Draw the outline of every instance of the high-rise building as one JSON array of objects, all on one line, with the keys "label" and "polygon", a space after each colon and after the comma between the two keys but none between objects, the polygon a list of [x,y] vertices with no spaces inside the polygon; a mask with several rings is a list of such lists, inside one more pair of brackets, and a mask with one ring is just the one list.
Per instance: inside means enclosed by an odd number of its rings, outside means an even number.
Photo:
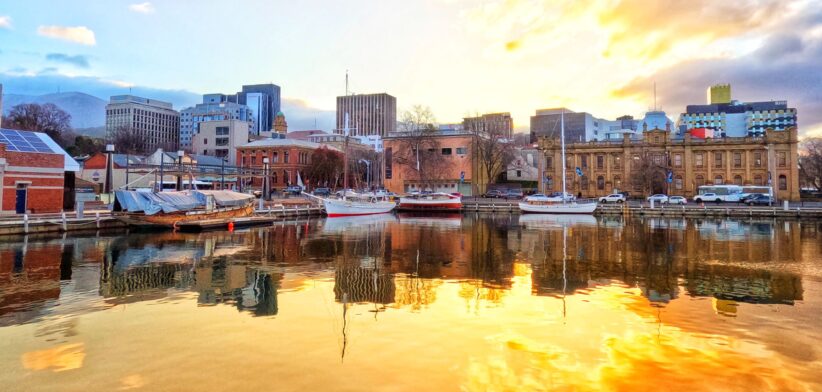
[{"label": "high-rise building", "polygon": [[[788,107],[787,101],[742,102],[729,99],[727,103],[714,103],[712,94],[707,105],[686,105],[686,112],[681,114],[678,124],[681,132],[696,128],[705,128],[713,130],[716,137],[730,137],[763,136],[766,128],[776,131],[782,131],[797,126],[797,113],[795,108]],[[730,85],[722,85],[727,87],[728,95],[730,92]]]},{"label": "high-rise building", "polygon": [[257,134],[258,132],[253,114],[253,110],[245,105],[236,103],[231,101],[237,96],[229,96],[222,94],[205,94],[203,97],[203,103],[185,109],[181,111],[180,127],[180,148],[190,148],[193,136],[197,134],[199,130],[199,124],[206,121],[227,120],[239,120],[247,123],[246,128],[250,134]]},{"label": "high-rise building", "polygon": [[563,118],[564,116],[565,138],[566,142],[579,142],[593,140],[595,137],[594,129],[595,130],[594,118],[590,113],[582,112],[574,112],[566,108],[554,108],[537,110],[535,115],[530,118],[531,143],[537,142],[538,136],[559,137]]},{"label": "high-rise building", "polygon": [[707,100],[708,104],[726,104],[731,102],[731,88],[730,84],[719,84],[711,86],[707,89]]},{"label": "high-rise building", "polygon": [[268,131],[272,130],[273,128],[276,115],[281,111],[281,89],[278,85],[272,84],[257,84],[255,85],[243,85],[242,90],[233,97],[232,102],[234,102],[248,106],[252,112],[252,116],[254,120],[256,133]]},{"label": "high-rise building", "polygon": [[510,139],[513,132],[513,121],[510,113],[505,113],[496,113],[486,114],[476,117],[468,117],[463,119],[463,128],[470,132],[483,132],[487,134],[493,134],[502,136]]},{"label": "high-rise building", "polygon": [[119,95],[110,97],[110,102],[106,106],[106,128],[107,136],[111,139],[118,130],[124,127],[144,141],[146,150],[153,150],[158,148],[175,149],[179,147],[180,129],[180,113],[174,110],[171,103],[129,95]]},{"label": "high-rise building", "polygon": [[346,115],[348,115],[350,132],[350,136],[359,136],[378,135],[384,138],[387,134],[396,132],[397,115],[396,110],[396,98],[386,93],[360,94],[341,96],[337,97],[336,114],[336,133],[344,133]]}]

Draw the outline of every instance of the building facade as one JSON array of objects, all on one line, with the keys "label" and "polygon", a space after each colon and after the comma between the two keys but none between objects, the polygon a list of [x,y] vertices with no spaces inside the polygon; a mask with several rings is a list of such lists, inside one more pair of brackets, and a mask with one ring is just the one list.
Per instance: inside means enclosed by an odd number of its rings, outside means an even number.
[{"label": "building facade", "polygon": [[[643,140],[632,140],[627,136],[620,142],[566,143],[567,170],[566,175],[567,191],[575,194],[581,193],[583,197],[599,197],[618,191],[628,191],[633,196],[658,193],[684,196],[690,198],[697,194],[698,186],[727,184],[748,185],[771,185],[778,200],[799,200],[797,137],[797,128],[791,128],[786,131],[767,130],[762,137],[707,139],[694,138],[687,132],[682,139],[673,138],[668,130],[656,129],[644,132]],[[543,191],[550,192],[561,190],[562,171],[560,142],[557,138],[544,137],[539,139],[539,147],[544,153]],[[666,182],[667,173],[671,173],[671,183]],[[576,168],[580,169],[582,176],[576,174]]]},{"label": "building facade", "polygon": [[245,105],[230,101],[237,98],[234,96],[227,96],[223,94],[207,94],[203,96],[203,102],[192,107],[187,108],[181,111],[180,128],[180,148],[187,149],[191,147],[192,139],[199,131],[200,124],[204,122],[223,120],[239,120],[245,123],[245,128],[247,133],[252,134],[258,133],[252,109]]},{"label": "building facade", "polygon": [[119,129],[125,128],[137,134],[144,142],[147,150],[163,147],[168,148],[178,148],[180,139],[180,113],[174,110],[171,103],[129,95],[111,96],[110,101],[106,106],[106,129],[107,135],[110,139]]},{"label": "building facade", "polygon": [[337,97],[336,112],[336,133],[343,133],[346,126],[346,114],[348,117],[348,125],[351,136],[360,136],[377,135],[384,137],[390,133],[396,132],[397,114],[396,98],[386,93],[360,94],[341,96]]},{"label": "building facade", "polygon": [[254,128],[257,133],[274,129],[274,125],[277,113],[281,113],[281,90],[280,86],[273,84],[257,84],[255,85],[243,85],[242,90],[235,95],[237,103],[244,105],[250,108],[254,124]]},{"label": "building facade", "polygon": [[476,117],[468,117],[463,119],[463,129],[464,129],[470,132],[498,135],[510,139],[513,132],[513,121],[510,113],[496,113],[486,114]]},{"label": "building facade", "polygon": [[[288,186],[297,184],[298,172],[305,185],[309,185],[310,179],[306,178],[306,170],[310,166],[312,153],[319,148],[327,148],[340,153],[336,148],[306,141],[282,138],[268,138],[254,141],[238,147],[236,158],[239,166],[253,168],[264,168],[264,158],[268,158],[269,162],[268,166],[270,175],[270,187],[276,189],[282,189]],[[261,186],[261,178],[254,178],[254,185]]]},{"label": "building facade", "polygon": [[191,153],[227,159],[227,163],[231,166],[236,165],[237,147],[245,144],[249,142],[248,123],[240,120],[220,120],[216,121],[207,121],[199,123],[199,132],[192,138]]}]

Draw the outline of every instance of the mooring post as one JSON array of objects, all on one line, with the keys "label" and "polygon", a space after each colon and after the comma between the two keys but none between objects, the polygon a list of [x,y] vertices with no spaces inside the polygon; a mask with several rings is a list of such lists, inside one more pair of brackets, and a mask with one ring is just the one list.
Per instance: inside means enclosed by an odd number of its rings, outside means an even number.
[{"label": "mooring post", "polygon": [[95,213],[95,218],[96,228],[99,229],[100,227],[100,215],[99,211]]},{"label": "mooring post", "polygon": [[24,233],[27,234],[28,234],[29,230],[29,223],[28,214],[24,214],[23,218],[24,226]]},{"label": "mooring post", "polygon": [[61,215],[62,225],[62,229],[64,232],[67,231],[66,213],[62,211]]}]

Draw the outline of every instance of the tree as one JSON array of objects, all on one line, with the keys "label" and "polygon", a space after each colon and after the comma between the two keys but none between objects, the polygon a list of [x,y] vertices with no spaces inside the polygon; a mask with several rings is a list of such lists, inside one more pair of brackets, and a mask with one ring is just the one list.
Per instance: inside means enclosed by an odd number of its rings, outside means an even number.
[{"label": "tree", "polygon": [[804,187],[811,187],[816,188],[817,192],[822,191],[822,138],[811,138],[803,141],[800,146],[799,163],[800,184]]},{"label": "tree", "polygon": [[316,187],[321,186],[332,187],[341,176],[343,168],[343,162],[342,155],[336,151],[330,149],[326,147],[321,147],[313,151],[310,157],[310,165],[307,169],[305,174],[308,181]]},{"label": "tree", "polygon": [[404,112],[401,118],[399,134],[401,136],[398,148],[394,153],[394,158],[398,164],[405,166],[408,172],[416,174],[421,186],[430,187],[434,184],[435,180],[441,179],[445,173],[444,167],[446,162],[440,151],[440,144],[437,138],[438,132],[435,126],[435,118],[430,108],[416,105],[409,110]]},{"label": "tree", "polygon": [[[507,130],[500,127],[490,126],[481,122],[474,122],[466,131],[470,132],[472,136],[472,154],[477,163],[479,169],[486,177],[488,183],[494,183],[500,174],[504,171],[514,158],[514,153],[515,145],[512,140],[507,138]],[[478,115],[474,117],[482,117]]]},{"label": "tree", "polygon": [[105,147],[105,140],[98,138],[94,138],[84,135],[78,135],[71,132],[63,133],[63,142],[67,147],[65,148],[68,153],[73,156],[91,155],[103,151]]},{"label": "tree", "polygon": [[137,134],[131,126],[124,125],[116,128],[108,137],[109,142],[115,145],[115,149],[120,153],[131,154],[143,154],[147,153],[148,146],[145,140]]},{"label": "tree", "polygon": [[661,190],[664,184],[667,172],[667,164],[665,155],[645,153],[642,155],[636,155],[634,156],[630,173],[631,177],[631,182],[635,189],[641,189],[643,193],[648,194],[652,193],[656,189]]},{"label": "tree", "polygon": [[39,104],[32,103],[16,105],[12,108],[8,116],[3,117],[2,125],[4,128],[36,132],[42,132],[46,134],[59,144],[65,146],[62,136],[62,134],[71,130],[70,122],[71,116],[54,104],[49,103],[41,105]]}]

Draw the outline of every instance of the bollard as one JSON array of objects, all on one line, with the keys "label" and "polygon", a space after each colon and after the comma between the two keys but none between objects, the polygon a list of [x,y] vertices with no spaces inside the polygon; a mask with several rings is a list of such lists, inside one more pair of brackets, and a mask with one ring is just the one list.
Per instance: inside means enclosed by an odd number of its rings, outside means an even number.
[{"label": "bollard", "polygon": [[28,214],[24,214],[23,218],[24,226],[24,233],[27,234],[28,234],[29,230],[29,223]]},{"label": "bollard", "polygon": [[62,231],[67,231],[66,213],[64,212],[61,213],[62,225]]},{"label": "bollard", "polygon": [[788,200],[784,200],[783,203],[783,210],[785,211],[789,211],[789,202]]},{"label": "bollard", "polygon": [[650,200],[650,209],[654,209],[655,205],[655,202],[653,198],[651,199]]},{"label": "bollard", "polygon": [[99,211],[95,213],[95,218],[96,228],[99,229],[100,227],[100,215]]}]

